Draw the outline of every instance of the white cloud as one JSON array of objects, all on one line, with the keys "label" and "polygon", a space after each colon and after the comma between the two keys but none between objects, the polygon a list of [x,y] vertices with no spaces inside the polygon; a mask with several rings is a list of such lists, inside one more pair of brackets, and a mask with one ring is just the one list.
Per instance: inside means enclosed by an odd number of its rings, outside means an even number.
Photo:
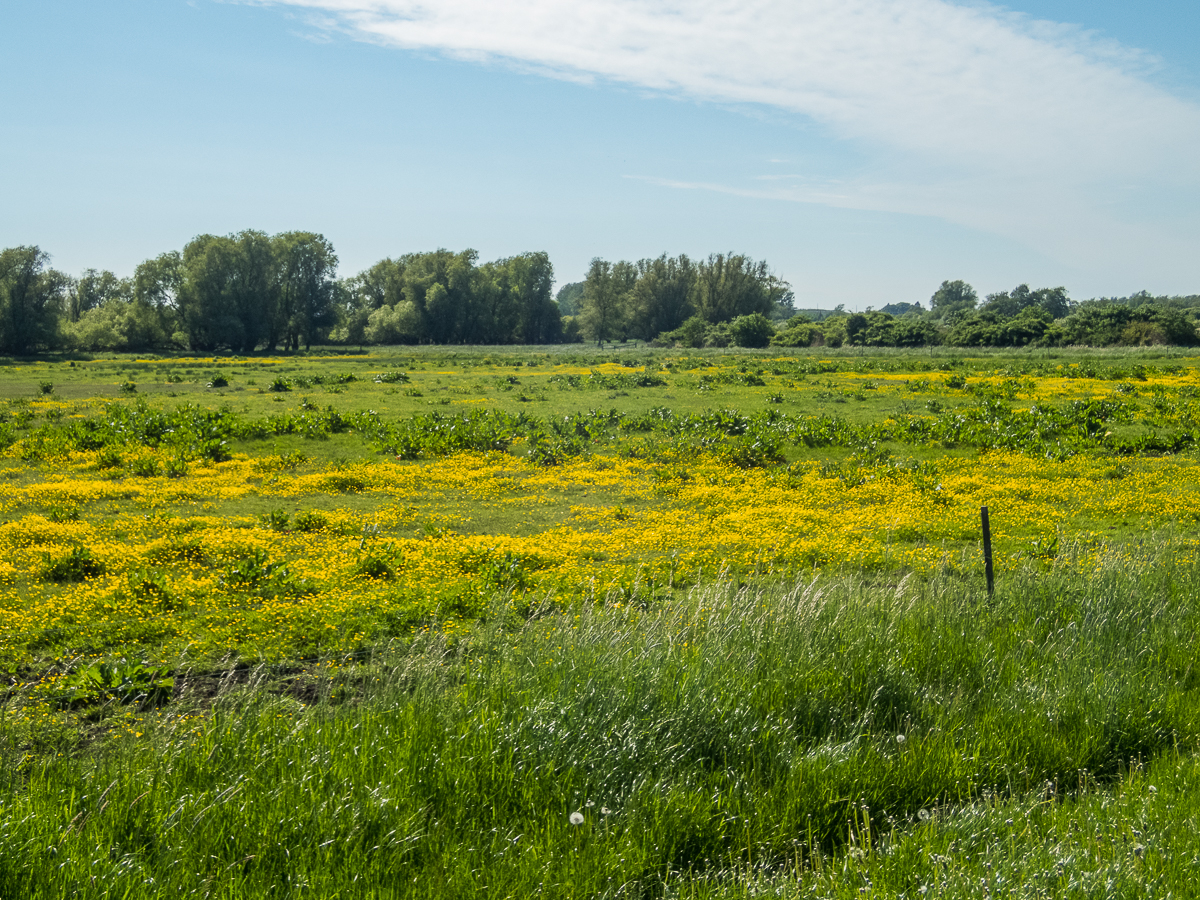
[{"label": "white cloud", "polygon": [[[474,0],[274,0],[331,16],[357,37],[403,48],[431,50],[471,60],[510,62],[562,78],[598,78],[710,101],[764,105],[810,117],[838,137],[874,151],[876,185],[860,181],[822,188],[765,190],[764,195],[837,205],[929,214],[1051,247],[1081,263],[1080,249],[1104,253],[1173,242],[1160,228],[1122,223],[1109,203],[1129,185],[1157,197],[1163,187],[1194,194],[1200,186],[1200,107],[1163,91],[1145,77],[1152,59],[1068,27],[1025,19],[989,5],[963,6],[941,0],[527,0],[519,4]],[[1058,205],[1056,216],[1039,215],[1030,205]],[[1062,235],[1064,222],[1078,229],[1073,238]],[[1137,215],[1154,219],[1153,201]]]}]

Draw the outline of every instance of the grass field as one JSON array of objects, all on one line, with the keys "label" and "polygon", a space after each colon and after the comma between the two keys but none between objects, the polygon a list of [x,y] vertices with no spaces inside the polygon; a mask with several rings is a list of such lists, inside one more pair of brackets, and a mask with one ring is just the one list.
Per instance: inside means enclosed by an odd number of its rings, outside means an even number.
[{"label": "grass field", "polygon": [[[1200,360],[1170,351],[795,355],[573,348],[421,348],[298,356],[10,361],[0,372],[0,663],[9,679],[1,734],[0,897],[426,897],[1189,896],[1200,845],[1197,535],[1200,530]],[[983,588],[978,509],[990,509],[998,589]]]}]

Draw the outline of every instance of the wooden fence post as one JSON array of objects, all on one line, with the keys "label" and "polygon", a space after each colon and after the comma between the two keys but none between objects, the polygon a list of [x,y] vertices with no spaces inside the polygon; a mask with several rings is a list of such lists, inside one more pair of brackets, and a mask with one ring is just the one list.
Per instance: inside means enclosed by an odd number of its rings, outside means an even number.
[{"label": "wooden fence post", "polygon": [[982,506],[981,511],[981,516],[983,547],[987,588],[989,596],[993,595],[994,587],[993,558],[992,553],[989,515],[987,506]]}]

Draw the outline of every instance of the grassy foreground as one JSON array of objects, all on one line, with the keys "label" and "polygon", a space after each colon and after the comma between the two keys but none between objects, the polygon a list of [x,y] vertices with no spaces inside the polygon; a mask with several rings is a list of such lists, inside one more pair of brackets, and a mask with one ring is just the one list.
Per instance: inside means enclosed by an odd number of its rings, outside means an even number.
[{"label": "grassy foreground", "polygon": [[139,733],[71,753],[28,755],[29,734],[4,725],[5,779],[0,806],[0,897],[573,897],[1190,896],[1194,885],[1200,800],[1195,749],[1200,738],[1200,683],[1196,671],[1200,567],[1159,552],[1102,556],[1089,576],[1076,574],[1064,547],[1062,566],[1016,571],[992,598],[953,575],[871,582],[844,575],[790,583],[715,584],[692,590],[686,600],[651,608],[599,606],[518,619],[499,598],[494,618],[451,639],[438,633],[305,669],[276,667],[194,678],[171,708],[142,718]]}]

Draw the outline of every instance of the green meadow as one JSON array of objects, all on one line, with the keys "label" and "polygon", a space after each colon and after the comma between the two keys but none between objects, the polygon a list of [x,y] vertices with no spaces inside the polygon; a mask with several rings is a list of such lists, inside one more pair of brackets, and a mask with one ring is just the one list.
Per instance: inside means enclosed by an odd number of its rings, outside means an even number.
[{"label": "green meadow", "polygon": [[[1200,851],[1200,582],[1191,472],[1200,438],[1200,366],[1183,351],[702,351],[577,346],[426,348],[211,357],[66,356],[0,362],[0,537],[11,547],[0,610],[10,624],[0,652],[8,683],[0,726],[0,898],[526,898],[1193,897]],[[772,488],[828,483],[829,507],[889,484],[887,497],[925,497],[934,528],[941,478],[1002,453],[1038,468],[1076,464],[1085,475],[1063,484],[1057,532],[1017,522],[997,526],[1004,560],[993,594],[986,592],[973,531],[939,545],[919,528],[903,540],[944,560],[924,568],[891,554],[869,564],[782,554],[765,566],[713,560],[709,575],[653,581],[653,560],[608,591],[569,586],[570,573],[618,565],[617,553],[566,563],[553,583],[515,551],[454,572],[477,586],[456,603],[397,616],[383,604],[424,590],[412,560],[478,537],[533,539],[586,513],[601,537],[684,510],[715,523],[717,498],[687,492],[710,471]],[[353,639],[184,647],[150,625],[170,619],[213,629],[209,591],[233,598],[237,610],[313,611],[362,589]],[[398,503],[371,489],[370,472],[430,473],[482,462],[514,472],[487,502],[466,491],[406,500],[405,513],[372,525],[377,508]],[[1083,505],[1082,493],[1152,478],[1170,465],[1161,515]],[[153,609],[142,630],[121,630],[83,617],[50,627],[19,623],[88,594],[99,609]],[[672,473],[646,491],[574,480],[588,461]],[[130,576],[95,534],[137,556],[159,531],[177,552]],[[244,545],[294,548],[227,558],[204,542],[235,531]],[[189,484],[234,485],[233,472],[250,472],[221,496],[188,495]],[[272,486],[287,478],[322,486],[279,499]],[[308,539],[329,548],[327,577],[303,550]],[[75,501],[38,490],[91,484]],[[560,495],[527,487],[561,473]]]}]

